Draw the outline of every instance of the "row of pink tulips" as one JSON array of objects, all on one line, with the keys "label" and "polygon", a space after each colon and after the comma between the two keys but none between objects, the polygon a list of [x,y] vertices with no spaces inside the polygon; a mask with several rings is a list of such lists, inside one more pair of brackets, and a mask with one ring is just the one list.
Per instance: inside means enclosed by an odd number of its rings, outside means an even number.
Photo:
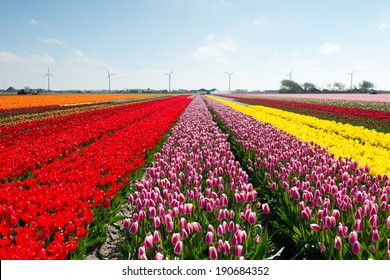
[{"label": "row of pink tulips", "polygon": [[357,162],[349,158],[336,158],[327,151],[326,147],[321,147],[313,143],[305,143],[291,135],[276,129],[268,124],[259,122],[254,119],[216,101],[207,99],[207,103],[228,128],[242,148],[241,153],[248,161],[248,170],[262,185],[258,190],[268,189],[268,199],[275,201],[275,210],[279,215],[279,227],[285,227],[280,230],[292,235],[292,239],[302,246],[309,245],[317,247],[324,257],[332,259],[390,259],[390,181],[387,174],[375,176],[370,175],[368,166],[359,167]]},{"label": "row of pink tulips", "polygon": [[136,190],[128,197],[133,214],[122,222],[127,234],[128,259],[264,259],[268,244],[267,235],[259,223],[260,217],[270,212],[268,204],[260,204],[257,200],[257,193],[248,181],[248,176],[235,159],[226,135],[222,134],[203,101],[200,97],[195,97],[172,130],[172,135],[168,138],[160,152],[155,154],[154,161],[147,169],[145,179],[135,183]]}]

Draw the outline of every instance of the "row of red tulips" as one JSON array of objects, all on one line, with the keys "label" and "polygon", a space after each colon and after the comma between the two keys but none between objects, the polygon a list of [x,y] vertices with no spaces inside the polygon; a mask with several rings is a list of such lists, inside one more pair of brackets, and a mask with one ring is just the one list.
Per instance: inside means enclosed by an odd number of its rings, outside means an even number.
[{"label": "row of red tulips", "polygon": [[348,158],[341,158],[337,159],[325,149],[313,143],[304,143],[299,139],[278,130],[268,124],[259,122],[254,119],[218,102],[208,99],[207,103],[229,129],[240,146],[237,152],[248,161],[248,168],[251,175],[262,185],[260,194],[267,193],[266,197],[273,202],[272,207],[277,215],[273,224],[273,228],[291,237],[295,243],[306,257],[321,256],[331,259],[390,259],[390,180],[387,174],[374,177],[370,175],[368,166],[358,167],[358,163]]},{"label": "row of red tulips", "polygon": [[141,120],[157,110],[162,111],[165,109],[161,105],[161,101],[150,101],[150,102],[130,104],[118,107],[107,108],[95,111],[91,111],[37,121],[5,126],[0,127],[0,151],[0,179],[8,179],[16,178],[44,165],[55,159],[64,157],[73,152],[79,148],[122,128],[126,124]]},{"label": "row of red tulips", "polygon": [[[45,165],[33,171],[33,177],[22,181],[7,182],[0,185],[0,259],[64,259],[70,253],[75,251],[80,238],[85,237],[88,232],[88,227],[94,218],[93,213],[94,207],[109,207],[112,199],[116,197],[118,191],[129,181],[128,176],[138,167],[144,165],[145,151],[151,150],[177,119],[190,101],[187,97],[182,96],[151,103],[152,110],[145,114],[139,114],[150,107],[145,103],[141,106],[131,106],[117,107],[113,110],[109,110],[113,115],[121,116],[122,123],[110,134],[105,134],[98,140],[86,147],[80,148],[75,152]],[[79,123],[80,128],[74,128],[75,133],[90,128],[91,122]],[[104,116],[96,112],[95,122]],[[70,129],[67,137],[76,137]]]},{"label": "row of red tulips", "polygon": [[124,220],[123,225],[127,234],[127,251],[129,259],[263,259],[268,248],[267,232],[259,224],[260,217],[271,212],[267,203],[261,204],[257,199],[257,193],[248,181],[248,176],[233,155],[226,134],[222,134],[202,99],[198,95],[187,108],[172,131],[172,135],[166,141],[160,153],[155,154],[155,160],[147,170],[144,179],[136,183],[136,190],[128,199],[133,212],[132,216]]}]

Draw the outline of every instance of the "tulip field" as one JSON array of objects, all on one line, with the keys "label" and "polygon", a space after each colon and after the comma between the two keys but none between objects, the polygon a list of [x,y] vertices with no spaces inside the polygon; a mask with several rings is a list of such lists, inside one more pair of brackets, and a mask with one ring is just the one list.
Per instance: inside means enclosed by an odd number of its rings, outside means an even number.
[{"label": "tulip field", "polygon": [[263,98],[234,96],[235,101],[227,96],[153,95],[142,96],[117,94],[110,96],[14,96],[1,104],[0,115],[0,259],[84,259],[106,241],[108,225],[115,227],[119,234],[117,259],[144,260],[257,260],[267,259],[390,260],[390,108],[379,109]]}]

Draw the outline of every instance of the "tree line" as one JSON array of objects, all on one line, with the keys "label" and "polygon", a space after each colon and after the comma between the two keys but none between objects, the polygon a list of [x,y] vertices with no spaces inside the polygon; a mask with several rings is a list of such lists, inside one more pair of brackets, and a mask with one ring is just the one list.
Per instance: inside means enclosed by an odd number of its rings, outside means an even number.
[{"label": "tree line", "polygon": [[[327,85],[328,89],[321,90],[316,87],[313,83],[307,82],[300,84],[292,80],[285,79],[281,81],[281,86],[279,92],[282,93],[289,93],[308,92],[313,93],[317,92],[338,91],[346,91],[345,84],[340,82],[336,82]],[[354,87],[353,89],[349,89],[348,91],[366,92],[374,93],[374,83],[364,80],[359,84],[358,88]]]}]

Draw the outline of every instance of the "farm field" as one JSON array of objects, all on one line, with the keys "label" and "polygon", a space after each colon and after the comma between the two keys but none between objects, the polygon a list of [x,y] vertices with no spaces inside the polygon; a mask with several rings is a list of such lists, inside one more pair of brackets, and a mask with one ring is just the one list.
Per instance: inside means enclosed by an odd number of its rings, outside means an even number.
[{"label": "farm field", "polygon": [[[339,101],[332,94],[332,101],[313,100],[309,102],[297,95],[284,100],[257,95],[188,96],[114,95],[94,96],[74,95],[57,98],[46,96],[22,96],[16,101],[2,102],[0,133],[0,259],[84,259],[106,242],[109,226],[114,227],[118,235],[116,259],[195,260],[323,259],[342,260],[390,259],[390,141],[388,100],[382,95],[368,95],[372,100],[357,100],[351,95]],[[130,103],[111,103],[114,99],[143,101]],[[66,104],[73,104],[64,110],[58,108]],[[36,103],[29,103],[26,98],[35,98]]]}]

